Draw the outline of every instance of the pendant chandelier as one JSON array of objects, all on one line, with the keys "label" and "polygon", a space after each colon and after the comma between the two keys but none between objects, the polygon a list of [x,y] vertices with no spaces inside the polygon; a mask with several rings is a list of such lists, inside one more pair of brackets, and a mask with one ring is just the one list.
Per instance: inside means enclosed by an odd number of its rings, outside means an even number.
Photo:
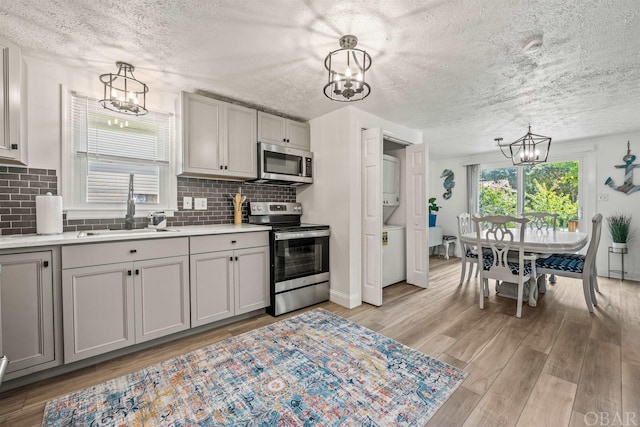
[{"label": "pendant chandelier", "polygon": [[330,99],[335,101],[344,102],[357,101],[366,98],[370,93],[370,87],[365,78],[365,73],[371,66],[371,57],[366,51],[355,48],[358,40],[356,36],[350,35],[346,35],[340,38],[339,42],[341,49],[330,52],[325,59],[325,67],[328,72],[328,82],[324,87],[324,94]]},{"label": "pendant chandelier", "polygon": [[[533,165],[546,162],[552,138],[534,134],[531,133],[531,127],[529,124],[529,130],[526,135],[511,143],[502,144],[502,138],[496,138],[495,140],[502,153],[505,157],[510,158],[515,166]],[[504,150],[508,147],[508,152]]]},{"label": "pendant chandelier", "polygon": [[146,84],[136,79],[133,74],[134,66],[124,62],[115,62],[118,69],[118,74],[109,73],[100,75],[100,80],[104,85],[104,94],[103,99],[99,101],[100,105],[109,110],[125,114],[138,116],[147,114],[146,103],[146,94],[149,90]]}]

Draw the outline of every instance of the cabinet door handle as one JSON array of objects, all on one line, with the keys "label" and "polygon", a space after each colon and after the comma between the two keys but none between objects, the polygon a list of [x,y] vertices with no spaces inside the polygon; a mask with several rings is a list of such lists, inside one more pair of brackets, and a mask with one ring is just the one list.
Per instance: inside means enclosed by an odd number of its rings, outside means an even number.
[{"label": "cabinet door handle", "polygon": [[238,241],[235,240],[232,240],[231,243],[234,244]]},{"label": "cabinet door handle", "polygon": [[139,275],[139,269],[136,269],[135,272],[136,275]]},{"label": "cabinet door handle", "polygon": [[132,275],[132,271],[131,270],[127,270],[127,275],[130,276]]},{"label": "cabinet door handle", "polygon": [[238,261],[238,257],[236,255],[235,260],[236,261]]},{"label": "cabinet door handle", "polygon": [[227,170],[228,168],[227,164],[226,166],[225,164],[224,169]]},{"label": "cabinet door handle", "polygon": [[49,262],[48,261],[44,261],[43,264],[44,267],[48,267],[49,266]]},{"label": "cabinet door handle", "polygon": [[18,148],[18,144],[11,144],[11,149],[13,150],[17,150]]},{"label": "cabinet door handle", "polygon": [[220,169],[222,170],[223,169],[223,165],[220,165]]},{"label": "cabinet door handle", "polygon": [[233,262],[233,258],[231,255],[229,260],[232,262]]},{"label": "cabinet door handle", "polygon": [[137,253],[137,250],[136,249],[132,249],[131,248],[130,253]]}]

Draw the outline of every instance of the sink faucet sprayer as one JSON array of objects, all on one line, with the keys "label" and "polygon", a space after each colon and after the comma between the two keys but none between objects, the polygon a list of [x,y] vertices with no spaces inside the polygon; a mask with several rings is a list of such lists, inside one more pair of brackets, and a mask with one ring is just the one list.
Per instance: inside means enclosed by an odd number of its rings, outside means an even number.
[{"label": "sink faucet sprayer", "polygon": [[130,175],[127,202],[127,210],[125,218],[125,229],[130,230],[132,229],[134,224],[135,206],[133,192],[134,179],[134,175],[132,172]]}]

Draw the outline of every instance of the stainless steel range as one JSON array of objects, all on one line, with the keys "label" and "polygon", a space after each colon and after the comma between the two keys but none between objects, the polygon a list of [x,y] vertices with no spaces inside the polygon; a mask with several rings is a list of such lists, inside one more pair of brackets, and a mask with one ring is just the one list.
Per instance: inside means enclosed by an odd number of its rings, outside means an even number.
[{"label": "stainless steel range", "polygon": [[328,225],[301,224],[302,207],[300,203],[258,202],[250,202],[249,207],[250,211],[249,222],[253,224],[269,225],[273,227],[270,233],[271,269],[271,306],[266,309],[269,314],[276,316],[324,301],[329,299],[330,280],[329,265],[329,242],[330,230]]}]

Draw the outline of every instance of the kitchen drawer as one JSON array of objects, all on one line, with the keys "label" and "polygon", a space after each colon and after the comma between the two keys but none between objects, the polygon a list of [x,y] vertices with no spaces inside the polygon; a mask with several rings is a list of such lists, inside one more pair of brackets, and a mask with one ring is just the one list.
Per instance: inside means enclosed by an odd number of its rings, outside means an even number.
[{"label": "kitchen drawer", "polygon": [[203,253],[254,247],[269,245],[269,232],[255,232],[237,233],[216,235],[200,236],[191,237],[190,245],[191,249],[191,254]]},{"label": "kitchen drawer", "polygon": [[127,262],[158,258],[189,255],[189,242],[188,237],[173,238],[144,240],[134,240],[103,243],[71,245],[62,247],[62,268],[66,269],[86,266]]}]

